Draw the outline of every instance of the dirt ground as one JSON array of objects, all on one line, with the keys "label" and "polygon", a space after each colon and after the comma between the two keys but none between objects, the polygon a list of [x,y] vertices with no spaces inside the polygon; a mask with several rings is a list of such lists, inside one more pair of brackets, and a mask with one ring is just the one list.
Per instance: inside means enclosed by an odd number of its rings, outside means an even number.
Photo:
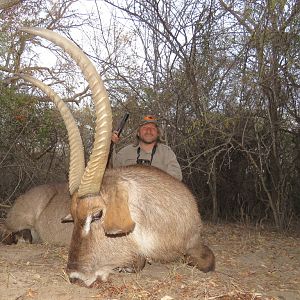
[{"label": "dirt ground", "polygon": [[300,232],[280,234],[270,230],[241,225],[226,224],[214,225],[206,224],[203,233],[203,240],[215,253],[217,260],[216,272],[205,274],[180,262],[168,264],[148,264],[143,271],[137,274],[116,273],[111,276],[108,282],[104,283],[97,282],[93,288],[80,287],[69,282],[64,270],[67,258],[67,249],[44,245],[35,245],[20,243],[12,246],[0,245],[0,299],[6,300],[41,299],[61,300],[98,299],[159,299],[163,300],[184,299],[250,300],[265,299],[292,300],[300,299]]}]

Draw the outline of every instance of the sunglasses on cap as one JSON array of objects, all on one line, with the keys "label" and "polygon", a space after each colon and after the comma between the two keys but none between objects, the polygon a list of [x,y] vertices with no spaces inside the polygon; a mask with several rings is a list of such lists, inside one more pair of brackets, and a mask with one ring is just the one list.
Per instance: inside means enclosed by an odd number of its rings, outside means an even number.
[{"label": "sunglasses on cap", "polygon": [[148,123],[152,123],[156,125],[157,127],[158,125],[158,121],[155,116],[151,115],[146,115],[146,117],[145,115],[139,125],[140,126],[141,126]]},{"label": "sunglasses on cap", "polygon": [[145,117],[144,115],[143,121],[151,121],[156,122],[157,120],[155,116],[151,115],[146,115]]}]

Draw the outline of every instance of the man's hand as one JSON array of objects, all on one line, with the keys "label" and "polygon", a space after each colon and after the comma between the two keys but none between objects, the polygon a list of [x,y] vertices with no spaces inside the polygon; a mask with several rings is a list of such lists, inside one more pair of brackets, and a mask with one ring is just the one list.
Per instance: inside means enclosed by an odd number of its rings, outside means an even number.
[{"label": "man's hand", "polygon": [[115,130],[112,134],[111,141],[115,144],[116,144],[120,141],[120,137],[118,136],[118,132],[116,131]]}]

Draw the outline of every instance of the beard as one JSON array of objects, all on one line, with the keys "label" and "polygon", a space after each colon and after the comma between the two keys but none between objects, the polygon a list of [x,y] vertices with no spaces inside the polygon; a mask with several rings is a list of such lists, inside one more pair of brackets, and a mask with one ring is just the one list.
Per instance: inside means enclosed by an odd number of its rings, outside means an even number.
[{"label": "beard", "polygon": [[155,142],[157,142],[158,138],[159,137],[147,136],[146,137],[146,138],[139,137],[139,140],[144,143],[147,144],[151,144]]}]

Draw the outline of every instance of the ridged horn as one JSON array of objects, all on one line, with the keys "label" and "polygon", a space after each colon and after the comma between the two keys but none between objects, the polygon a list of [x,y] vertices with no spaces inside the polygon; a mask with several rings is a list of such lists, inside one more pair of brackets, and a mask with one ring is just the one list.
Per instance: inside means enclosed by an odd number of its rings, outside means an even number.
[{"label": "ridged horn", "polygon": [[79,188],[80,182],[85,170],[84,150],[82,141],[80,133],[78,127],[74,118],[70,110],[63,100],[53,91],[50,87],[39,80],[28,75],[22,74],[17,75],[24,80],[29,82],[34,85],[40,89],[53,101],[60,113],[64,121],[68,134],[69,143],[70,147],[70,155],[69,178],[69,189],[71,196]]},{"label": "ridged horn", "polygon": [[111,139],[112,125],[112,116],[110,104],[106,90],[102,80],[96,69],[87,57],[73,42],[58,34],[49,30],[40,28],[25,28],[23,27],[19,29],[30,34],[39,36],[44,38],[59,46],[67,53],[71,56],[80,68],[89,85],[95,106],[96,114],[96,119],[95,138],[92,152],[90,156],[90,159],[86,168],[79,187],[78,194],[79,197],[83,197],[89,194],[99,194],[108,156]]}]

